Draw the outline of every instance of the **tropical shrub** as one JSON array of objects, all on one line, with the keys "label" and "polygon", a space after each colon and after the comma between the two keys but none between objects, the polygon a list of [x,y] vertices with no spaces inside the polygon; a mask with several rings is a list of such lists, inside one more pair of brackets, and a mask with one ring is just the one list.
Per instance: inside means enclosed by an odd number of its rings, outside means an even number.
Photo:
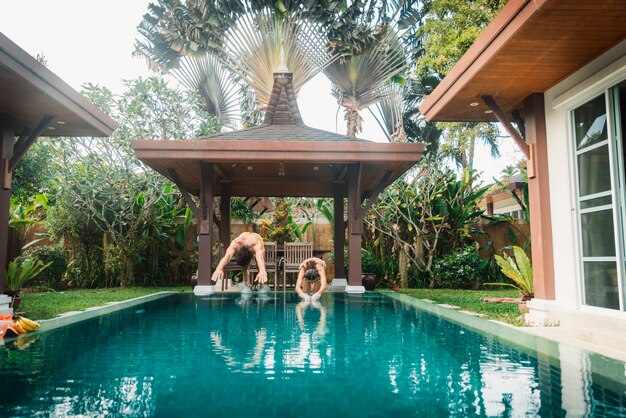
[{"label": "tropical shrub", "polygon": [[13,296],[17,296],[24,285],[35,278],[51,264],[45,264],[40,260],[33,258],[26,258],[20,262],[11,261],[8,266],[5,280],[5,289],[7,294]]},{"label": "tropical shrub", "polygon": [[446,169],[438,169],[435,161],[425,161],[422,172],[412,182],[406,178],[398,180],[382,194],[372,209],[372,216],[365,219],[368,226],[376,231],[376,240],[380,240],[380,234],[393,241],[392,247],[396,256],[402,250],[409,260],[409,266],[416,266],[429,287],[436,287],[436,277],[433,268],[435,260],[474,242],[473,235],[481,232],[480,218],[484,211],[477,206],[488,188],[473,186],[475,178],[468,170],[459,178],[453,171]]},{"label": "tropical shrub", "polygon": [[65,252],[57,246],[42,245],[29,247],[23,251],[22,255],[15,259],[15,263],[22,264],[25,260],[30,258],[40,260],[42,263],[50,265],[38,275],[34,281],[34,284],[45,286],[49,288],[53,288],[57,282],[61,281],[67,268],[67,264]]},{"label": "tropical shrub", "polygon": [[292,212],[293,202],[286,199],[277,199],[274,204],[273,219],[271,223],[263,219],[265,232],[265,236],[268,241],[273,241],[279,244],[286,242],[294,242],[296,239],[301,240],[303,235],[312,224],[310,221],[300,226],[295,221]]},{"label": "tropical shrub", "polygon": [[206,113],[195,95],[170,88],[161,78],[151,78],[125,81],[125,91],[117,96],[106,88],[90,84],[84,86],[83,94],[118,121],[119,127],[110,138],[60,138],[54,142],[53,159],[55,208],[50,215],[48,225],[55,238],[64,240],[68,254],[68,278],[72,285],[82,287],[132,285],[143,285],[169,281],[171,276],[178,277],[178,262],[170,262],[181,249],[180,237],[185,237],[190,222],[178,222],[185,214],[185,206],[179,193],[169,181],[137,160],[130,146],[130,140],[151,138],[168,139],[184,139],[219,132],[221,128],[217,120]]},{"label": "tropical shrub", "polygon": [[506,275],[513,283],[496,282],[494,283],[484,283],[487,285],[508,286],[518,289],[522,295],[522,300],[530,300],[534,295],[534,290],[533,273],[530,260],[523,249],[517,245],[512,247],[514,257],[512,257],[505,253],[501,256],[497,255],[494,256],[498,265],[500,266],[502,273]]},{"label": "tropical shrub", "polygon": [[475,245],[468,245],[434,261],[433,272],[436,278],[437,287],[460,289],[478,288],[484,276],[488,260],[482,260],[480,259]]}]

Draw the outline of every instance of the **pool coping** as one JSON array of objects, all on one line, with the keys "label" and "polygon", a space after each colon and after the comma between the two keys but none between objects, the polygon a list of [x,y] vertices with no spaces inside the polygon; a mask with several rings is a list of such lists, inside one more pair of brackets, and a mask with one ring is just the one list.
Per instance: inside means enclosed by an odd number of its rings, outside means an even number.
[{"label": "pool coping", "polygon": [[40,327],[36,333],[45,332],[86,320],[148,302],[166,297],[173,294],[182,293],[173,291],[163,291],[127,300],[110,302],[105,305],[92,307],[86,309],[82,311],[69,311],[49,319],[39,321]]},{"label": "pool coping", "polygon": [[[486,319],[468,311],[460,311],[428,301],[415,298],[411,296],[391,291],[379,290],[378,292],[391,298],[469,329],[474,332],[501,342],[518,350],[538,358],[563,365],[564,360],[560,356],[559,345],[573,347],[587,354],[589,358],[589,371],[613,384],[626,385],[626,363],[621,360],[609,357],[585,347],[567,342],[528,332],[522,328],[502,322]],[[576,367],[581,364],[571,364]]]}]

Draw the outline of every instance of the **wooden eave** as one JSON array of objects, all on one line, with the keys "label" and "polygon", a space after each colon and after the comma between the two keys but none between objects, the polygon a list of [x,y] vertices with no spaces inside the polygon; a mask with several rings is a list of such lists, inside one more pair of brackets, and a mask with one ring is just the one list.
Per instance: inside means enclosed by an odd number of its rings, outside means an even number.
[{"label": "wooden eave", "polygon": [[[361,163],[361,173],[362,197],[366,198],[390,184],[418,161],[424,150],[424,144],[406,143],[383,143],[348,141],[274,141],[234,140],[185,140],[181,141],[139,140],[131,143],[138,158],[155,170],[171,180],[177,180],[184,188],[197,195],[200,189],[201,179],[200,162],[214,162],[214,196],[221,196],[221,183],[230,182],[232,196],[317,197],[333,197],[333,184],[340,182],[345,186],[344,195],[347,195],[347,164]],[[173,171],[179,179],[173,179]]]},{"label": "wooden eave", "polygon": [[532,93],[544,92],[626,38],[626,0],[597,0],[591,1],[569,0],[510,0],[487,28],[420,107],[420,112],[430,121],[496,121],[495,113],[484,113],[489,109],[481,97],[490,95],[509,118],[515,111],[522,112],[523,100]]},{"label": "wooden eave", "polygon": [[5,36],[0,32],[0,112],[13,120],[16,133],[35,128],[46,116],[52,116],[52,120],[41,134],[47,136],[109,136],[117,127],[117,123],[62,80]]}]

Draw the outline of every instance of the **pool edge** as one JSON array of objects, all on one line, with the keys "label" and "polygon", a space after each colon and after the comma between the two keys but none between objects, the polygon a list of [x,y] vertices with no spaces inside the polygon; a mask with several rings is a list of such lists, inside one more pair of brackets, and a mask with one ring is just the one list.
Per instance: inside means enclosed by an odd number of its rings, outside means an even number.
[{"label": "pool edge", "polygon": [[[589,370],[604,381],[604,385],[611,386],[616,383],[620,385],[626,384],[626,363],[621,360],[606,356],[600,353],[565,342],[534,334],[512,325],[476,316],[468,312],[461,312],[403,294],[391,291],[377,291],[384,295],[408,305],[462,326],[481,335],[500,341],[509,346],[550,362],[558,362],[560,368],[573,365],[563,364],[560,355],[560,346],[572,347],[586,353],[590,361]],[[619,365],[623,367],[615,367]]]},{"label": "pool edge", "polygon": [[36,333],[45,332],[62,327],[93,318],[117,311],[147,302],[155,300],[174,294],[181,293],[172,291],[163,291],[160,292],[122,301],[112,302],[102,306],[91,307],[81,311],[73,311],[65,313],[53,318],[39,321],[40,327]]}]

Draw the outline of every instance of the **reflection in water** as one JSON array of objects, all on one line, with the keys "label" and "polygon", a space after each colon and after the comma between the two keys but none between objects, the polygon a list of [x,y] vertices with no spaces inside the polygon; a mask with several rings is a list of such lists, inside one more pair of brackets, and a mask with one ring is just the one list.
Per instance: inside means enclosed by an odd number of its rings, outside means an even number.
[{"label": "reflection in water", "polygon": [[[327,363],[331,362],[330,354],[331,350],[324,352],[324,337],[327,332],[326,323],[326,308],[317,301],[313,302],[303,301],[296,305],[295,311],[300,335],[296,334],[297,346],[283,350],[283,364],[288,367],[319,370],[322,365],[324,355]],[[297,333],[298,329],[293,329]]]},{"label": "reflection in water", "polygon": [[324,294],[321,304],[300,303],[292,294],[272,293],[263,296],[256,293],[247,300],[236,294],[225,298],[197,298],[185,294],[146,305],[144,314],[137,315],[133,309],[39,335],[38,341],[8,342],[0,351],[0,380],[13,382],[0,390],[0,416],[122,415],[127,416],[309,416],[497,416],[618,416],[625,403],[626,383],[600,387],[598,376],[590,371],[598,368],[598,358],[565,346],[555,347],[560,359],[530,355],[500,343],[497,337],[486,337],[376,294],[355,296]]}]

